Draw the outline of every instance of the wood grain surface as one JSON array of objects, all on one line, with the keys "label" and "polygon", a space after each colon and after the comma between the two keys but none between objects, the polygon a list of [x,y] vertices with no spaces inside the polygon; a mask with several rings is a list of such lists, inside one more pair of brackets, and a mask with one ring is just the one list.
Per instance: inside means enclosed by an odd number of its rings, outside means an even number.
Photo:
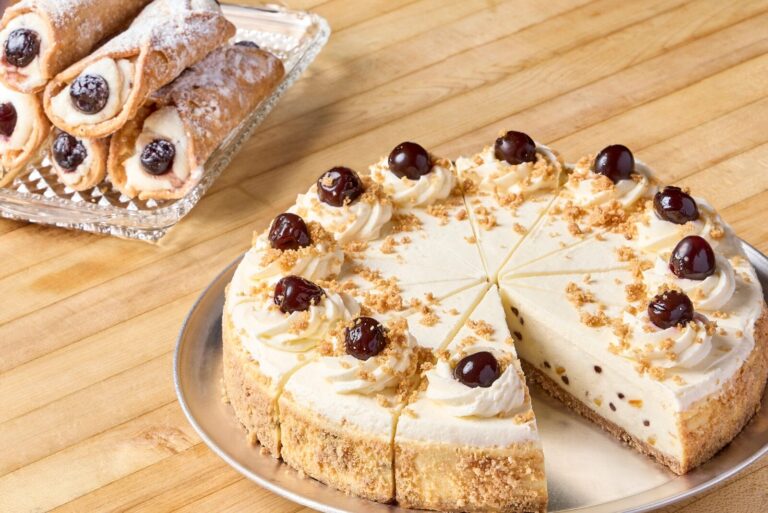
[{"label": "wood grain surface", "polygon": [[[273,495],[244,479],[206,448],[186,421],[175,398],[172,382],[172,351],[181,322],[201,289],[226,265],[249,246],[252,230],[261,229],[323,170],[339,163],[362,169],[403,139],[415,140],[439,154],[453,157],[478,150],[504,128],[522,129],[573,159],[617,141],[627,145],[666,181],[685,185],[709,199],[744,239],[768,253],[768,1],[670,0],[507,0],[291,0],[288,7],[313,10],[328,19],[334,31],[327,49],[284,99],[199,205],[157,246],[0,219],[0,512],[191,511],[292,513],[310,511]],[[664,512],[703,513],[768,511],[768,459],[763,459],[719,488]]]}]

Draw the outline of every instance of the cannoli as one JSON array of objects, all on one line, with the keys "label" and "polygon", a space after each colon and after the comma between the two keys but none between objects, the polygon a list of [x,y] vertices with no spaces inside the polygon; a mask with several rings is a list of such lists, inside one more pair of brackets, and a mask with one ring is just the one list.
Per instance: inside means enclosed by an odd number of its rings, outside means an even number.
[{"label": "cannoli", "polygon": [[66,132],[78,137],[97,139],[111,135],[133,118],[151,94],[172,81],[187,67],[199,61],[234,35],[236,29],[222,14],[216,0],[156,0],[143,10],[126,31],[111,40],[91,55],[70,67],[55,77],[46,88],[44,102],[46,112],[54,125]]},{"label": "cannoli", "polygon": [[50,151],[52,166],[61,183],[76,191],[84,191],[92,188],[105,179],[109,144],[109,139],[85,139],[77,138],[65,132],[57,131],[53,139]]},{"label": "cannoli", "polygon": [[130,122],[113,136],[110,146],[108,172],[112,184],[127,196],[145,199],[174,199],[182,197],[201,180],[206,160],[218,146],[257,106],[276,86],[284,74],[284,68],[280,60],[271,54],[254,47],[237,44],[221,48],[185,72],[172,83],[158,91]]},{"label": "cannoli", "polygon": [[25,0],[7,9],[0,23],[0,48],[2,55],[0,62],[0,78],[8,87],[24,92],[36,92],[42,90],[54,76],[93,51],[98,45],[128,26],[129,22],[152,0]]},{"label": "cannoli", "polygon": [[50,124],[44,114],[39,95],[22,93],[12,90],[0,85],[0,187],[9,184],[28,162],[37,156],[50,131]]}]

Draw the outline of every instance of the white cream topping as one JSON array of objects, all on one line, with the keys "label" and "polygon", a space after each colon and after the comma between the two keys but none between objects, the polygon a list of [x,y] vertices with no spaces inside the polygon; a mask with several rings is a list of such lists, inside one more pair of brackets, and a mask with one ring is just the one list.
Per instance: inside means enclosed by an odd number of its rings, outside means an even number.
[{"label": "white cream topping", "polygon": [[40,43],[39,54],[26,66],[22,68],[18,68],[10,64],[3,59],[3,65],[7,72],[15,73],[24,77],[22,84],[32,87],[36,87],[44,85],[46,78],[42,74],[41,56],[45,54],[50,48],[52,37],[50,28],[47,22],[37,13],[27,13],[16,17],[10,21],[6,27],[0,33],[0,48],[4,48],[9,35],[14,31],[21,28],[25,28],[37,33]]},{"label": "white cream topping", "polygon": [[648,209],[644,218],[637,225],[638,234],[637,239],[638,246],[645,251],[651,253],[666,250],[670,250],[683,238],[690,235],[697,235],[705,238],[714,249],[722,242],[722,237],[716,238],[712,237],[712,233],[725,232],[725,238],[732,239],[733,235],[720,218],[710,206],[700,198],[696,198],[699,214],[699,219],[680,225],[661,219],[652,208]]},{"label": "white cream topping", "polygon": [[[353,356],[346,354],[338,356],[325,356],[320,358],[321,372],[337,393],[347,394],[352,393],[368,395],[376,393],[388,388],[396,387],[401,381],[406,370],[412,365],[412,361],[415,356],[416,340],[409,331],[405,333],[406,341],[405,347],[399,347],[392,351],[385,351],[366,360],[360,360]],[[333,341],[337,348],[344,345],[344,341],[337,337]]]},{"label": "white cream topping", "polygon": [[96,124],[117,116],[124,106],[133,87],[134,64],[128,59],[115,60],[105,57],[94,62],[84,69],[80,76],[89,75],[101,76],[107,82],[109,89],[109,96],[106,104],[102,110],[93,114],[89,114],[82,112],[75,107],[70,96],[71,84],[68,85],[52,99],[51,104],[53,112],[70,125],[87,125]]},{"label": "white cream topping", "polygon": [[291,251],[296,257],[290,269],[283,269],[280,260],[273,260],[265,265],[263,261],[266,252],[272,249],[266,234],[262,234],[256,240],[253,248],[247,252],[241,264],[244,268],[247,276],[254,282],[262,280],[273,281],[288,275],[300,276],[311,281],[316,281],[326,279],[334,275],[338,275],[344,261],[344,251],[337,245],[324,242],[318,242],[307,248],[312,250],[306,254],[301,251]]},{"label": "white cream topping", "polygon": [[578,206],[585,207],[601,205],[617,200],[624,208],[628,208],[642,198],[648,196],[653,190],[650,180],[650,170],[638,160],[635,164],[635,173],[631,179],[621,180],[615,184],[611,183],[605,176],[595,173],[591,168],[591,161],[588,166],[585,159],[575,166],[565,186],[570,193],[573,203]]},{"label": "white cream topping", "polygon": [[35,128],[34,123],[37,119],[34,113],[39,110],[36,96],[34,95],[16,92],[0,85],[0,104],[11,103],[16,110],[17,120],[13,133],[8,137],[0,135],[0,152],[5,152],[11,150],[22,150],[27,143]]},{"label": "white cream topping", "polygon": [[[176,109],[172,107],[165,107],[151,114],[145,121],[141,133],[136,141],[134,154],[124,162],[127,187],[140,191],[169,190],[181,187],[189,178],[191,174],[199,174],[201,170],[191,170],[188,156],[189,148],[189,142],[184,125]],[[140,157],[145,147],[156,139],[164,139],[170,141],[175,147],[175,156],[172,168],[167,173],[157,176],[146,173],[140,161]]]},{"label": "white cream topping", "polygon": [[335,207],[318,200],[317,187],[315,183],[307,193],[298,195],[295,205],[289,211],[298,214],[307,221],[316,221],[333,234],[337,241],[344,243],[355,240],[368,241],[379,237],[382,227],[391,219],[393,211],[392,203],[388,201],[375,201],[369,202],[359,198],[352,202],[341,207]]},{"label": "white cream topping", "polygon": [[[636,316],[625,312],[623,321],[629,326],[632,337],[631,345],[634,350],[638,350],[641,357],[647,359],[655,366],[668,369],[675,368],[689,369],[694,368],[705,360],[712,350],[712,335],[708,333],[706,323],[698,316],[684,326],[676,326],[665,329],[658,328],[650,321],[647,311],[644,310]],[[631,358],[635,356],[625,355]]]},{"label": "white cream topping", "polygon": [[[441,359],[433,369],[429,370],[426,374],[429,384],[426,391],[426,397],[444,409],[449,414],[456,417],[482,417],[507,416],[521,409],[525,402],[525,395],[524,386],[514,366],[510,364],[490,386],[486,388],[481,387],[471,388],[459,382],[454,376],[451,364]],[[479,347],[478,350],[488,350]],[[490,351],[499,354],[496,350]]]},{"label": "white cream topping", "polygon": [[263,297],[255,298],[245,296],[233,298],[230,309],[236,326],[248,326],[249,333],[263,343],[280,350],[291,352],[303,352],[316,346],[337,323],[349,321],[358,316],[360,309],[359,305],[350,295],[327,292],[323,298],[304,312],[283,313],[273,302],[271,296],[265,301]]},{"label": "white cream topping", "polygon": [[721,255],[716,254],[716,269],[714,274],[702,280],[681,279],[674,275],[670,270],[668,261],[661,257],[657,258],[653,268],[643,272],[644,280],[652,296],[666,284],[682,290],[692,301],[696,310],[711,311],[718,310],[725,306],[732,298],[736,290],[736,279],[734,269],[728,259]]},{"label": "white cream topping", "polygon": [[[456,165],[461,176],[469,176],[474,175],[479,181],[479,186],[481,190],[492,193],[496,192],[510,194],[527,194],[537,191],[548,191],[558,188],[561,168],[560,160],[556,153],[546,146],[537,143],[536,149],[537,157],[536,162],[526,162],[515,166],[496,158],[494,146],[488,146],[478,155],[472,158],[462,157],[457,160]],[[479,165],[476,160],[483,160]]]},{"label": "white cream topping", "polygon": [[456,183],[455,175],[451,169],[437,164],[433,165],[429,173],[421,176],[416,180],[397,176],[389,169],[388,160],[385,158],[370,168],[371,176],[374,181],[382,185],[383,190],[390,195],[394,203],[399,206],[423,206],[431,204],[439,200],[447,198],[450,194]]}]

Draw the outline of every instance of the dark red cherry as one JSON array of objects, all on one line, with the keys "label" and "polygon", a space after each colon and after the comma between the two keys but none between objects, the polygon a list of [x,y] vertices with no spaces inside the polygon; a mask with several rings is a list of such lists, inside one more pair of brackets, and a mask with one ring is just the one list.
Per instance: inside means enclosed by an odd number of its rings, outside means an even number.
[{"label": "dark red cherry", "polygon": [[503,160],[512,165],[517,165],[526,162],[535,162],[536,158],[536,144],[530,136],[524,133],[515,131],[509,131],[502,136],[496,139],[494,147],[495,157],[499,160]]},{"label": "dark red cherry", "polygon": [[387,336],[384,328],[379,322],[372,318],[368,317],[359,317],[355,321],[353,326],[345,329],[345,347],[348,354],[360,360],[366,360],[377,355],[385,349],[387,342]]},{"label": "dark red cherry", "polygon": [[38,34],[30,29],[20,28],[11,32],[6,41],[4,47],[5,59],[11,65],[19,68],[23,68],[30,64],[39,53],[40,49],[40,39]]},{"label": "dark red cherry", "polygon": [[6,137],[11,137],[15,129],[17,122],[17,111],[11,102],[0,104],[0,134]]},{"label": "dark red cherry", "polygon": [[101,75],[80,75],[72,84],[70,90],[70,95],[73,105],[80,111],[86,114],[95,114],[101,111],[106,105],[109,99],[110,92],[108,83]]},{"label": "dark red cherry", "polygon": [[403,142],[395,147],[390,154],[388,158],[389,170],[400,178],[406,177],[412,180],[417,180],[422,176],[428,174],[431,170],[432,166],[429,154],[421,145],[411,142]]},{"label": "dark red cherry", "polygon": [[709,243],[703,238],[699,236],[693,235],[684,238],[677,244],[672,253],[669,264],[670,269],[677,277],[694,280],[703,280],[714,273],[716,269],[716,263],[714,251]]},{"label": "dark red cherry", "polygon": [[313,305],[318,303],[325,294],[324,290],[320,287],[312,282],[298,276],[288,276],[279,280],[275,286],[274,293],[274,301],[280,308],[283,313],[288,313],[306,311]]},{"label": "dark red cherry", "polygon": [[692,303],[686,294],[674,290],[670,290],[654,297],[648,306],[648,314],[651,321],[654,325],[661,329],[666,329],[680,325],[685,325],[693,320],[694,316],[694,308]]},{"label": "dark red cherry", "polygon": [[671,186],[666,186],[664,189],[656,193],[654,197],[654,209],[657,216],[661,219],[677,224],[682,225],[695,220],[699,219],[699,212],[695,200],[688,194],[682,191],[679,187]]},{"label": "dark red cherry", "polygon": [[628,148],[622,145],[612,145],[601,150],[595,158],[594,169],[596,173],[605,175],[614,183],[630,178],[635,166],[634,156]]},{"label": "dark red cherry", "polygon": [[298,215],[291,213],[282,213],[275,218],[270,229],[268,237],[272,248],[284,251],[287,250],[296,250],[300,248],[309,246],[311,243],[311,237],[307,226],[304,220]]},{"label": "dark red cherry", "polygon": [[340,207],[357,199],[363,192],[363,185],[361,180],[355,171],[345,167],[335,167],[322,174],[317,182],[318,196],[321,201],[329,205],[336,207]]},{"label": "dark red cherry", "polygon": [[454,370],[454,377],[463,384],[471,388],[481,387],[484,388],[490,387],[500,375],[500,367],[498,361],[492,353],[485,351],[481,351],[465,357],[459,361]]},{"label": "dark red cherry", "polygon": [[144,148],[140,156],[140,160],[143,167],[148,173],[157,176],[162,175],[170,171],[173,165],[176,154],[175,145],[170,141],[163,139],[155,139]]},{"label": "dark red cherry", "polygon": [[246,40],[242,40],[237,42],[236,41],[235,46],[237,46],[246,47],[260,49],[259,45],[252,41]]},{"label": "dark red cherry", "polygon": [[53,155],[55,160],[59,166],[66,171],[73,171],[87,158],[87,150],[81,141],[67,133],[61,132],[55,139],[53,145]]}]

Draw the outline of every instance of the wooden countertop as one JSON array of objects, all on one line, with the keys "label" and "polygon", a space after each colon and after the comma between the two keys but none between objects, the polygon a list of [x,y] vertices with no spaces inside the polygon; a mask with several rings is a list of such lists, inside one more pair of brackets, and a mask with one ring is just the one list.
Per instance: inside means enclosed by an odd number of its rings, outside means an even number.
[{"label": "wooden countertop", "polygon": [[[479,149],[505,127],[523,129],[571,159],[614,142],[623,142],[669,182],[680,183],[707,197],[746,240],[768,253],[768,4],[765,0],[730,2],[702,0],[550,0],[546,2],[474,0],[293,0],[290,7],[312,9],[327,18],[335,31],[327,48],[191,214],[157,246],[4,220],[0,222],[0,511],[196,511],[308,512],[248,482],[207,449],[190,427],[176,401],[172,383],[172,352],[181,322],[202,288],[227,264],[248,247],[252,230],[261,229],[323,170],[341,163],[362,169],[403,139],[417,140],[435,152],[452,157]],[[717,490],[664,511],[690,513],[768,511],[768,459],[763,459]]]}]

